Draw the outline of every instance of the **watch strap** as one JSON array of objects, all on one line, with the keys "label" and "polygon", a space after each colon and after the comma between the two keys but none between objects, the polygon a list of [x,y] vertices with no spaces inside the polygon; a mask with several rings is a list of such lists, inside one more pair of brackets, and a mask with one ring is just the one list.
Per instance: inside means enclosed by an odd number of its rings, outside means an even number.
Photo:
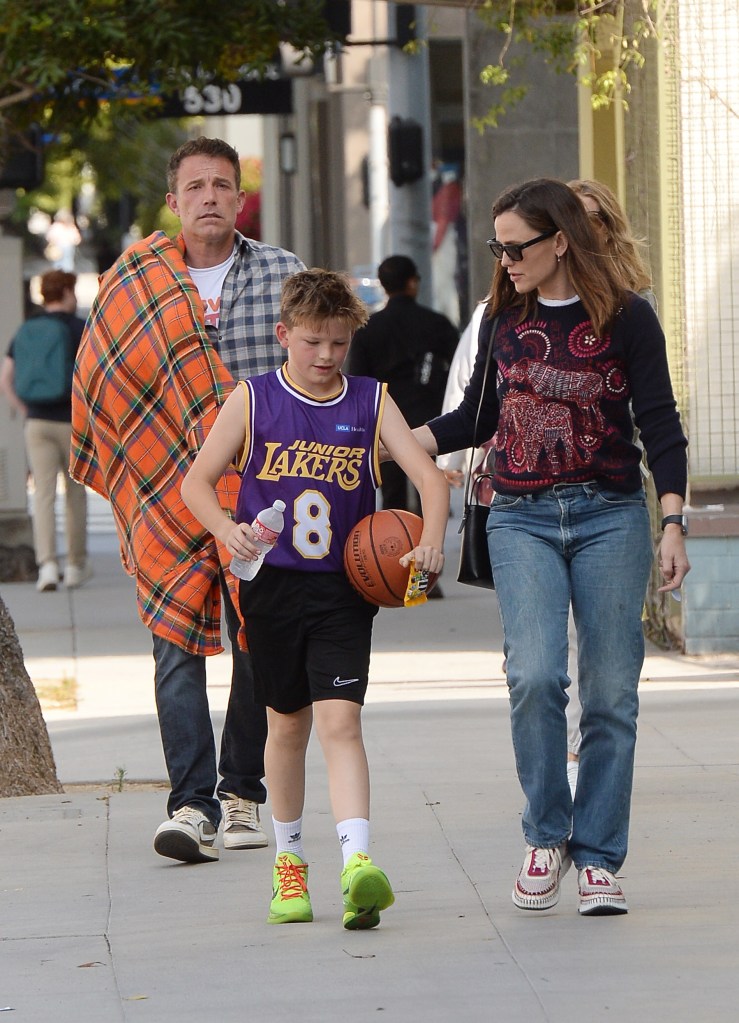
[{"label": "watch strap", "polygon": [[682,514],[674,514],[665,516],[662,520],[661,525],[662,530],[664,531],[666,525],[671,524],[675,524],[680,525],[683,535],[687,535],[687,524],[686,517]]}]

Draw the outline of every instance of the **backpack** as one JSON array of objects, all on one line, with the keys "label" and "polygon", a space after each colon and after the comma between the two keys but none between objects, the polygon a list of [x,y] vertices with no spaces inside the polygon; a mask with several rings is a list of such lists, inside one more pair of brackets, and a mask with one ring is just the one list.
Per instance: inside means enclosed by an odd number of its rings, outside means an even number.
[{"label": "backpack", "polygon": [[65,322],[56,316],[46,314],[34,317],[23,324],[15,335],[13,342],[14,374],[14,388],[17,395],[24,403],[43,404],[66,400],[71,394],[75,354],[73,350],[71,331]]}]

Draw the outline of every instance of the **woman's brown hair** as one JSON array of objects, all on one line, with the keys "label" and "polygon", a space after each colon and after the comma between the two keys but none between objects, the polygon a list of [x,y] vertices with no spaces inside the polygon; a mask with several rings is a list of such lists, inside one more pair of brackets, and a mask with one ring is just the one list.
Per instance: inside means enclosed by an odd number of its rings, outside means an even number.
[{"label": "woman's brown hair", "polygon": [[[515,212],[538,234],[554,229],[562,233],[569,244],[562,257],[566,262],[567,273],[575,291],[583,303],[596,333],[601,334],[606,331],[625,299],[625,288],[606,258],[582,204],[574,192],[564,181],[539,177],[507,189],[493,202],[492,212],[493,220],[505,212]],[[491,288],[491,300],[488,315],[493,316],[506,308],[521,306],[521,320],[535,313],[537,291],[522,295],[517,293],[506,268],[496,261]]]}]

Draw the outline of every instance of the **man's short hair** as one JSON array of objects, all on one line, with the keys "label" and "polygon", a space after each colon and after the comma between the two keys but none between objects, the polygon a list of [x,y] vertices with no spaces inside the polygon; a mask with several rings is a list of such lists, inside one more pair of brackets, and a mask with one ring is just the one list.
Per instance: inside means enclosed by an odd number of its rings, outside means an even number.
[{"label": "man's short hair", "polygon": [[167,186],[170,193],[176,193],[178,172],[182,161],[188,157],[204,155],[206,156],[224,158],[230,162],[234,170],[235,179],[237,190],[241,188],[241,168],[238,153],[231,145],[220,139],[202,136],[194,140],[190,140],[179,147],[171,156],[167,168]]},{"label": "man's short hair", "polygon": [[329,320],[342,320],[353,332],[368,321],[368,308],[353,292],[350,281],[346,274],[318,268],[313,268],[297,272],[289,277],[283,283],[281,297],[280,319],[287,327],[304,326],[319,329]]},{"label": "man's short hair", "polygon": [[384,290],[389,294],[404,291],[408,281],[419,277],[417,268],[413,260],[406,256],[396,255],[387,258],[381,262],[378,268],[378,278]]},{"label": "man's short hair", "polygon": [[74,291],[75,289],[77,278],[74,273],[67,272],[60,270],[51,270],[42,275],[40,281],[40,291],[44,303],[57,302],[61,301],[67,291]]}]

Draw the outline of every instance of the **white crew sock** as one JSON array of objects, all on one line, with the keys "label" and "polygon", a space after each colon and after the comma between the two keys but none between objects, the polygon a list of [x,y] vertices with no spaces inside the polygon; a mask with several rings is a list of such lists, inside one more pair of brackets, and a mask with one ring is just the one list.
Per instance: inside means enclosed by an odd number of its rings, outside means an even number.
[{"label": "white crew sock", "polygon": [[368,854],[369,848],[369,820],[361,818],[352,818],[339,822],[336,826],[337,833],[341,845],[344,867],[352,855],[358,852]]},{"label": "white crew sock", "polygon": [[279,822],[273,816],[272,820],[275,835],[276,849],[276,856],[287,851],[297,856],[305,862],[305,856],[302,843],[302,816],[295,821],[291,822]]}]

